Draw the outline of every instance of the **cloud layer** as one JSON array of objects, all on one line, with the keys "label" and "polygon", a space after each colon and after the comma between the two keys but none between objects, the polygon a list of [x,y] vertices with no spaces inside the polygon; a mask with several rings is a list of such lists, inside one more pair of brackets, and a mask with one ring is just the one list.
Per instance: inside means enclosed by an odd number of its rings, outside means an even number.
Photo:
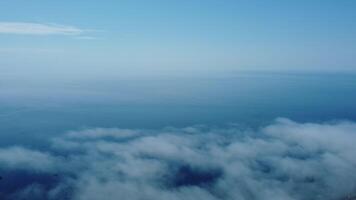
[{"label": "cloud layer", "polygon": [[0,34],[12,34],[33,35],[80,35],[85,32],[84,30],[76,27],[63,25],[53,24],[28,23],[24,22],[0,22]]},{"label": "cloud layer", "polygon": [[[352,199],[356,193],[356,145],[356,123],[348,122],[339,122],[324,124],[298,123],[285,119],[278,119],[275,123],[256,131],[244,130],[234,127],[219,129],[200,126],[181,129],[169,128],[158,130],[94,129],[69,132],[61,137],[53,138],[50,143],[51,148],[45,152],[18,147],[0,148],[0,171],[2,175],[1,184],[18,181],[17,186],[0,189],[0,198],[5,199],[20,199],[25,197],[35,199],[112,200],[120,199],[137,200],[194,200],[198,199],[211,200],[269,200],[310,200],[333,200]],[[26,181],[13,175],[14,173],[26,174]]]}]

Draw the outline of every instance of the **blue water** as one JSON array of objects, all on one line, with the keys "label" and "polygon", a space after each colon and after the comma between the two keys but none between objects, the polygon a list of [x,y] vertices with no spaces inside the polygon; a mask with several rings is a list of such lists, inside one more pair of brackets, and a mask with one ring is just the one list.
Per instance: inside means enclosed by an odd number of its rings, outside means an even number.
[{"label": "blue water", "polygon": [[356,74],[328,73],[262,73],[242,72],[213,75],[164,76],[133,78],[111,78],[87,80],[50,81],[32,80],[18,80],[8,75],[3,76],[0,85],[0,145],[19,144],[31,145],[38,144],[45,138],[71,130],[94,127],[147,128],[151,129],[169,126],[180,127],[202,124],[213,126],[223,126],[229,123],[236,123],[241,126],[258,127],[269,123],[278,117],[285,117],[298,121],[318,122],[343,119],[356,120]]}]

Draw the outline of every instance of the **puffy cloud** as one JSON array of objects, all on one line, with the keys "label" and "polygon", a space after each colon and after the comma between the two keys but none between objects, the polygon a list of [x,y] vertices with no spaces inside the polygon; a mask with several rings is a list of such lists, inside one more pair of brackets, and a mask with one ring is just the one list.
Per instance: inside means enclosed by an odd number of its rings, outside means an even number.
[{"label": "puffy cloud", "polygon": [[[280,200],[337,199],[351,199],[356,193],[356,146],[352,145],[356,138],[356,122],[337,122],[320,124],[312,123],[298,123],[285,119],[278,119],[276,122],[253,133],[244,131],[232,126],[220,129],[203,127],[190,127],[182,129],[143,130],[107,129],[95,129],[69,132],[63,136],[52,139],[52,154],[21,149],[19,155],[26,154],[31,160],[18,156],[20,161],[14,161],[10,155],[17,147],[0,150],[0,163],[6,163],[8,167],[16,168],[19,163],[33,163],[33,160],[40,160],[48,166],[62,160],[57,181],[49,187],[46,183],[37,182],[21,186],[6,196],[26,195],[32,193],[40,199],[61,199],[66,198],[75,200],[122,199],[187,200],[191,199],[226,200],[234,199],[249,200],[275,199]],[[39,169],[38,165],[30,164],[32,170]],[[53,155],[58,153],[64,158]],[[53,173],[46,170],[44,174]]]},{"label": "puffy cloud", "polygon": [[44,152],[42,152],[14,146],[14,147],[0,149],[0,169],[12,169],[10,170],[19,169],[26,170],[45,171],[49,171],[53,170],[56,166],[56,164],[57,160],[49,154]]}]

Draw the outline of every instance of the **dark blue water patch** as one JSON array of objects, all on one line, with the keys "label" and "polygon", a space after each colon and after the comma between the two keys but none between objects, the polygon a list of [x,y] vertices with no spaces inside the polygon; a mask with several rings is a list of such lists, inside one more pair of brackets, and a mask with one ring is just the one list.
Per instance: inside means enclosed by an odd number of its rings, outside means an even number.
[{"label": "dark blue water patch", "polygon": [[[69,174],[57,173],[50,173],[27,170],[17,170],[14,169],[10,170],[0,170],[0,199],[13,200],[46,200],[51,199],[56,200],[67,199],[71,199],[73,195],[74,191],[73,185],[69,184],[68,180],[74,178],[74,176]],[[49,192],[54,189],[56,189],[56,194],[51,193]],[[22,193],[26,190],[25,198]],[[60,184],[60,188],[56,188],[59,186]]]},{"label": "dark blue water patch", "polygon": [[171,166],[167,172],[166,173],[164,183],[165,181],[165,186],[169,188],[176,188],[188,186],[196,186],[208,188],[214,184],[223,176],[223,172],[220,168],[204,167],[193,166],[186,164],[180,164],[182,165],[175,166]]},{"label": "dark blue water patch", "polygon": [[12,194],[31,185],[36,184],[40,185],[46,191],[50,190],[50,189],[55,187],[61,180],[61,178],[59,174],[53,174],[36,172],[21,170],[1,170],[0,173],[1,178],[0,183],[0,194],[8,194],[6,195]]}]

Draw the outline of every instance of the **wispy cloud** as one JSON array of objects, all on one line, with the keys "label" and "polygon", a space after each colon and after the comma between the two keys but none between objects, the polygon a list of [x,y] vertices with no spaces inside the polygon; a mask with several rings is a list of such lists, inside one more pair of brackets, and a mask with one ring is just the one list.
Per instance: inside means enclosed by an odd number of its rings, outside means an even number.
[{"label": "wispy cloud", "polygon": [[70,35],[75,36],[82,35],[86,30],[77,27],[64,25],[54,24],[31,23],[22,22],[0,22],[0,34],[9,34],[30,35]]},{"label": "wispy cloud", "polygon": [[98,40],[102,39],[102,38],[90,36],[78,36],[74,37],[74,39],[83,40]]}]

